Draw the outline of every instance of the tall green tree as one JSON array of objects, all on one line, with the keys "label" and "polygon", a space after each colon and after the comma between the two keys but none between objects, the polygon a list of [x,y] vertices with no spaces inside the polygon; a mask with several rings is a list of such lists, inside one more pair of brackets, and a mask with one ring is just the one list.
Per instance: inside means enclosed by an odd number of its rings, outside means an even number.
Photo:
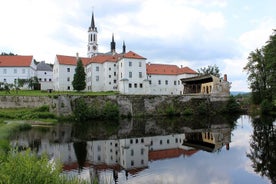
[{"label": "tall green tree", "polygon": [[273,99],[276,99],[276,30],[273,30],[273,32],[269,39],[264,47],[264,53],[265,59],[267,62],[266,70],[268,71],[268,76],[267,81],[268,79],[268,85],[271,91],[271,95]]},{"label": "tall green tree", "polygon": [[74,90],[80,91],[85,89],[86,85],[86,80],[85,82],[86,75],[82,61],[80,58],[78,58],[77,63],[77,65],[75,69],[74,79],[73,79],[72,83]]},{"label": "tall green tree", "polygon": [[200,75],[207,75],[209,74],[215,76],[219,78],[221,77],[220,71],[217,65],[213,65],[213,66],[208,65],[207,67],[204,67],[197,70]]},{"label": "tall green tree", "polygon": [[264,99],[268,99],[269,98],[268,77],[269,73],[267,70],[267,61],[266,61],[263,49],[257,49],[255,50],[250,53],[248,58],[248,62],[244,68],[245,71],[247,71],[248,77],[249,86],[252,91],[253,101],[256,104],[260,104]]},{"label": "tall green tree", "polygon": [[247,65],[244,68],[248,75],[248,79],[249,85],[252,91],[253,97],[253,102],[259,105],[262,101],[266,100],[271,101],[276,99],[276,31],[275,29],[273,33],[269,38],[269,39],[266,43],[262,48],[263,49],[257,49],[249,54],[248,61]]}]

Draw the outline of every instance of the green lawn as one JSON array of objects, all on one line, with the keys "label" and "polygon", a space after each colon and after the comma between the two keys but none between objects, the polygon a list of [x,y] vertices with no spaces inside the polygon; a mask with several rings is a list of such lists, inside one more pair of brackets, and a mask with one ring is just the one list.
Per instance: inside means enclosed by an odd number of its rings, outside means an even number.
[{"label": "green lawn", "polygon": [[15,90],[11,90],[10,93],[8,93],[5,91],[0,91],[0,96],[47,96],[64,95],[86,95],[90,96],[101,95],[115,95],[119,93],[117,92],[110,91],[108,92],[84,92],[66,91],[55,91],[51,93],[47,92],[48,91],[32,90],[20,90],[16,92]]}]

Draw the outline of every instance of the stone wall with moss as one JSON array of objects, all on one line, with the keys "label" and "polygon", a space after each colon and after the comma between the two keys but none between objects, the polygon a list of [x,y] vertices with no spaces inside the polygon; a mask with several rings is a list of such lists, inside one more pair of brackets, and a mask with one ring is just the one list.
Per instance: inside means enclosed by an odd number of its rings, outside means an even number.
[{"label": "stone wall with moss", "polygon": [[203,114],[215,113],[223,110],[226,106],[229,96],[214,96],[182,95],[177,96],[173,95],[121,95],[99,96],[84,96],[62,95],[57,95],[55,96],[42,96],[44,97],[36,96],[1,96],[0,98],[1,108],[32,108],[39,107],[45,105],[49,105],[51,111],[60,116],[65,116],[72,115],[75,108],[76,101],[79,99],[83,99],[86,104],[96,109],[101,109],[105,106],[107,102],[118,106],[119,112],[121,116],[144,116],[167,115],[177,115],[194,114],[198,113]]}]

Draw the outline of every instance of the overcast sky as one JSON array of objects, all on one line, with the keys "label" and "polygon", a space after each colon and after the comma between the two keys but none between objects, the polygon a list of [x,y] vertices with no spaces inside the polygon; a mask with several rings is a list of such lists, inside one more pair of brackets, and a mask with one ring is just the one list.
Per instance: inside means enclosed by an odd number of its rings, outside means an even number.
[{"label": "overcast sky", "polygon": [[0,44],[1,52],[11,52],[21,55],[33,55],[35,59],[39,61],[44,60],[49,63],[53,63],[56,54],[69,55],[76,55],[77,51],[81,56],[86,56],[87,50],[87,32],[90,25],[92,11],[94,11],[96,27],[98,28],[98,34],[99,52],[109,52],[112,32],[115,36],[117,53],[122,51],[122,42],[125,41],[127,50],[131,50],[147,58],[147,62],[156,63],[166,63],[187,66],[195,70],[215,64],[219,67],[222,74],[228,73],[228,80],[232,82],[232,91],[249,91],[246,79],[247,75],[243,70],[250,52],[263,46],[276,27],[276,0],[154,0],[10,0],[1,2],[0,11]]}]

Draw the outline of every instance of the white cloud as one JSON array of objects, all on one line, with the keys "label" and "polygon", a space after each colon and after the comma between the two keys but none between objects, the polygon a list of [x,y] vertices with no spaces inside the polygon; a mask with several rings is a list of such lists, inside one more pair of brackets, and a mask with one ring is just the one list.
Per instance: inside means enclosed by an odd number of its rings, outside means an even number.
[{"label": "white cloud", "polygon": [[252,22],[255,26],[254,25],[255,28],[243,33],[239,38],[239,43],[240,41],[241,46],[243,46],[246,52],[254,51],[256,48],[260,48],[265,45],[265,43],[269,38],[269,37],[272,33],[273,30],[272,29],[276,24],[276,19],[274,20],[270,18],[266,18],[266,19],[252,21]]}]

